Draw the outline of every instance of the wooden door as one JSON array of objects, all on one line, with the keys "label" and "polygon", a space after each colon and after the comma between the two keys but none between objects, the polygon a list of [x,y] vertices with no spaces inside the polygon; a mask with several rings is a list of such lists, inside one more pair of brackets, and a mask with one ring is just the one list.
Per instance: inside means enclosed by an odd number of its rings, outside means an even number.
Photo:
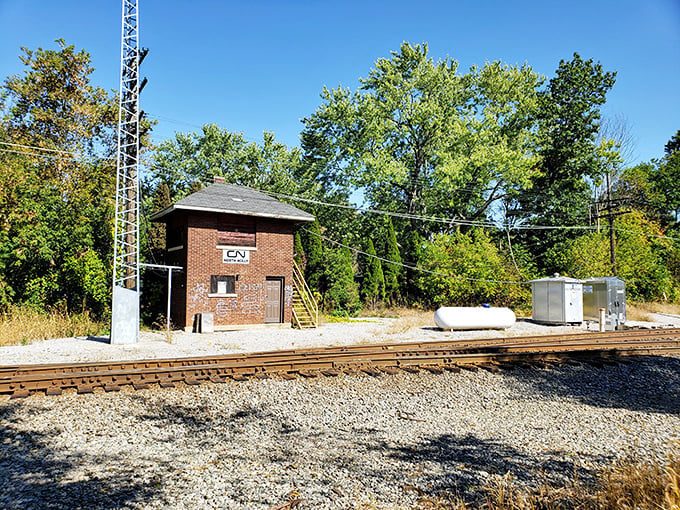
[{"label": "wooden door", "polygon": [[282,322],[282,311],[283,279],[279,278],[267,277],[265,284],[265,323],[278,323]]}]

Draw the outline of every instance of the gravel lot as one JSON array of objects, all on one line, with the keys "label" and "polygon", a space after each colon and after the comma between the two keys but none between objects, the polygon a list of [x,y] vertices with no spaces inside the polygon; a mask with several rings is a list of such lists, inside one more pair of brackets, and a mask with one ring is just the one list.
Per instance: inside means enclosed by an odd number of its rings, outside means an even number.
[{"label": "gravel lot", "polygon": [[[253,381],[106,394],[82,395],[67,393],[57,397],[34,396],[22,401],[0,399],[0,508],[17,509],[50,508],[181,508],[271,509],[299,499],[298,509],[413,509],[419,496],[451,491],[474,501],[476,486],[509,472],[523,484],[560,483],[576,474],[585,481],[601,466],[634,450],[644,458],[663,461],[670,447],[680,441],[680,358],[651,358],[644,361],[598,369],[589,365],[560,366],[549,369],[523,368],[494,374],[483,372],[436,375],[425,373],[375,377],[342,375],[336,378]],[[284,348],[321,342],[330,345],[341,341],[401,340],[458,335],[419,327],[405,329],[388,319],[377,322],[326,326],[315,331],[254,332],[224,333],[205,338],[200,335],[177,335],[171,342],[147,338],[137,346],[110,346],[94,340],[80,340],[80,351],[56,347],[68,341],[52,341],[0,350],[4,364],[17,363],[27,355],[35,362],[115,356],[166,357],[186,348],[195,355],[211,349],[221,352],[249,349]],[[518,323],[519,327],[504,334],[525,334],[537,325]],[[236,345],[233,337],[252,340],[248,345]]]}]

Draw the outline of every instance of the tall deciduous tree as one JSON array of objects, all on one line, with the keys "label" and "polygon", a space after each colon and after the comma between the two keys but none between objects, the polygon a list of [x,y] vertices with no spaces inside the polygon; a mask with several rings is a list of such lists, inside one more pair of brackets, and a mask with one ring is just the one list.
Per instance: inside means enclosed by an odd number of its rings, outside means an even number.
[{"label": "tall deciduous tree", "polygon": [[[38,307],[64,304],[77,309],[85,308],[102,315],[108,307],[108,286],[111,246],[110,220],[113,200],[116,105],[115,97],[89,83],[92,69],[89,55],[59,40],[57,50],[23,50],[24,73],[7,78],[0,93],[0,109],[3,115],[0,127],[0,140],[6,144],[0,154],[0,244],[0,251],[4,256],[4,284],[0,286],[0,292],[18,302],[29,302]],[[21,154],[5,152],[9,147]]]},{"label": "tall deciduous tree", "polygon": [[[467,74],[458,74],[458,62],[450,59],[435,62],[428,54],[428,46],[405,44],[389,58],[380,58],[356,92],[341,88],[322,91],[323,103],[313,115],[303,120],[305,127],[301,137],[306,159],[323,169],[326,179],[338,186],[350,185],[362,188],[368,201],[374,206],[410,214],[447,216],[453,219],[471,219],[483,217],[491,203],[503,195],[507,187],[526,187],[535,172],[536,161],[530,154],[532,139],[532,117],[536,104],[535,90],[540,79],[528,66],[514,67],[495,62],[472,68]],[[410,228],[424,233],[430,228],[422,222],[412,221]]]},{"label": "tall deciduous tree", "polygon": [[657,163],[657,169],[653,175],[653,180],[657,194],[663,197],[664,207],[665,211],[674,218],[676,223],[680,220],[680,130],[678,130],[665,146],[665,155],[663,159]]},{"label": "tall deciduous tree", "polygon": [[[519,193],[518,209],[515,213],[537,225],[567,225],[582,224],[588,222],[588,206],[590,199],[590,189],[586,178],[597,178],[602,174],[596,138],[599,129],[600,107],[606,102],[606,94],[614,84],[616,73],[604,71],[602,65],[591,60],[584,60],[576,52],[570,61],[561,60],[554,78],[550,80],[546,89],[540,92],[538,113],[539,129],[538,150],[540,158],[540,174],[534,177],[532,189]],[[541,267],[550,271],[554,269],[546,258],[550,248],[565,235],[564,230],[554,235],[543,231],[527,240],[528,244],[537,246]]]},{"label": "tall deciduous tree", "polygon": [[178,198],[187,193],[191,183],[197,181],[212,182],[213,176],[222,176],[230,183],[283,193],[295,194],[301,191],[303,186],[314,188],[318,185],[313,180],[306,178],[301,166],[301,154],[297,148],[290,150],[283,144],[276,141],[272,133],[264,132],[262,144],[246,141],[241,133],[232,133],[213,124],[206,124],[200,133],[176,134],[175,139],[164,142],[159,145],[153,159],[151,171],[153,178],[169,183],[172,197]]}]

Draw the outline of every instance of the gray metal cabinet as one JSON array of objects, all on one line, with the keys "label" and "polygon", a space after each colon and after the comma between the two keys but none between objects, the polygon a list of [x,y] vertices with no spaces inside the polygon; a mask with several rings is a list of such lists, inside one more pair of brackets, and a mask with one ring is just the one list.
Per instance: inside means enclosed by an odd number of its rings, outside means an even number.
[{"label": "gray metal cabinet", "polygon": [[625,282],[617,277],[599,277],[597,278],[590,278],[583,280],[583,315],[585,320],[599,321],[599,308],[605,309],[605,330],[615,330],[626,322],[626,305]]},{"label": "gray metal cabinet", "polygon": [[534,321],[551,324],[579,324],[583,322],[583,294],[581,281],[573,278],[555,276],[532,281],[532,317]]}]

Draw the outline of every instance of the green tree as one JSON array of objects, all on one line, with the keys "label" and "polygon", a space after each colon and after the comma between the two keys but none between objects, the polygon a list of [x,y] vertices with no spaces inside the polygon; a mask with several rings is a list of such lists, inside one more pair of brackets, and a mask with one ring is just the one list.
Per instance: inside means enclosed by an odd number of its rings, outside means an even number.
[{"label": "green tree", "polygon": [[323,276],[326,270],[325,267],[324,253],[319,224],[315,221],[309,227],[306,237],[305,253],[306,257],[305,278],[307,283],[311,289],[321,292]]},{"label": "green tree", "polygon": [[[663,237],[663,230],[659,224],[646,218],[643,212],[633,210],[617,220],[617,241],[616,245],[617,275],[626,282],[627,298],[641,300],[680,300],[680,283],[674,277],[671,269],[677,257],[677,249],[671,239]],[[607,233],[591,233],[564,242],[556,251],[556,260],[562,272],[577,278],[611,275],[611,268],[609,261],[609,239]]]},{"label": "green tree", "polygon": [[361,307],[359,292],[358,287],[354,279],[354,272],[352,255],[349,249],[345,247],[339,247],[335,249],[329,249],[327,255],[326,275],[327,289],[324,295],[324,307],[327,311],[339,316],[354,315],[358,312]]},{"label": "green tree", "polygon": [[[409,214],[446,216],[454,219],[472,219],[483,217],[491,203],[503,196],[506,188],[528,186],[537,162],[530,154],[532,139],[532,115],[535,108],[535,90],[540,78],[528,67],[511,67],[495,61],[462,75],[458,73],[458,63],[450,59],[435,62],[428,55],[427,45],[404,44],[390,59],[379,59],[356,93],[342,88],[322,91],[323,103],[313,115],[303,120],[304,130],[301,137],[305,158],[323,170],[324,178],[338,187],[356,186],[364,190],[367,201],[373,206]],[[425,235],[432,225],[411,220],[409,229]]]},{"label": "green tree", "polygon": [[[107,294],[111,251],[111,221],[113,200],[116,109],[116,99],[103,90],[90,84],[90,55],[58,40],[58,50],[23,50],[24,73],[6,78],[0,96],[0,110],[3,116],[0,125],[0,139],[4,144],[0,153],[0,236],[4,282],[0,286],[0,301],[28,302],[41,308],[59,304],[78,310],[86,308],[102,316],[108,308]],[[7,152],[8,146],[21,153]]]},{"label": "green tree", "polygon": [[385,284],[385,296],[390,305],[395,305],[400,299],[400,290],[403,273],[402,261],[393,224],[389,215],[386,221],[386,234],[384,254],[384,258],[395,263],[385,262],[383,269]]},{"label": "green tree", "polygon": [[652,177],[656,193],[663,197],[663,208],[674,220],[677,223],[680,217],[680,187],[678,184],[680,181],[680,129],[665,146],[665,155],[663,159],[657,163],[657,168]]},{"label": "green tree", "polygon": [[[146,324],[159,326],[166,320],[167,288],[167,271],[144,267],[141,276],[141,291],[140,304],[142,319]],[[145,215],[140,219],[146,227],[142,231],[145,235],[143,241],[146,248],[142,250],[146,261],[155,264],[164,264],[166,251],[166,227],[164,223],[150,223]],[[169,186],[164,182],[159,182],[153,193],[150,208],[147,212],[152,214],[172,205]]]},{"label": "green tree", "polygon": [[151,171],[152,179],[168,183],[173,198],[179,198],[188,193],[193,181],[212,182],[213,176],[225,177],[226,182],[286,194],[295,194],[301,191],[301,184],[316,188],[313,179],[305,179],[301,165],[301,155],[298,149],[289,150],[285,145],[276,141],[272,133],[265,132],[261,144],[246,141],[241,133],[232,133],[213,124],[206,124],[200,133],[176,134],[175,139],[161,143],[154,154]]},{"label": "green tree", "polygon": [[294,260],[297,265],[304,271],[305,265],[305,256],[300,234],[297,230],[294,236]]},{"label": "green tree", "polygon": [[[616,72],[605,72],[600,63],[596,63],[591,59],[585,61],[575,52],[571,61],[561,61],[554,77],[550,80],[546,89],[539,93],[537,114],[539,130],[538,147],[540,173],[533,178],[532,189],[517,192],[517,200],[511,208],[511,215],[517,215],[536,225],[549,226],[582,224],[587,222],[590,197],[588,178],[599,179],[603,172],[596,139],[599,127],[600,107],[606,102],[606,93],[614,86]],[[552,271],[545,256],[549,249],[569,233],[564,232],[539,231],[529,234],[524,243],[536,247],[540,266],[545,270]]]},{"label": "green tree", "polygon": [[473,306],[485,303],[489,303],[500,306],[524,306],[529,298],[528,286],[510,282],[516,281],[516,273],[504,253],[500,251],[489,235],[481,229],[474,229],[467,233],[443,234],[435,235],[432,241],[423,241],[420,256],[421,268],[430,272],[416,272],[415,282],[424,305],[432,307],[447,306]]},{"label": "green tree", "polygon": [[374,307],[383,302],[385,298],[385,282],[381,262],[377,257],[373,241],[369,239],[366,251],[367,255],[365,256],[363,276],[360,291],[363,302],[370,307]]}]

